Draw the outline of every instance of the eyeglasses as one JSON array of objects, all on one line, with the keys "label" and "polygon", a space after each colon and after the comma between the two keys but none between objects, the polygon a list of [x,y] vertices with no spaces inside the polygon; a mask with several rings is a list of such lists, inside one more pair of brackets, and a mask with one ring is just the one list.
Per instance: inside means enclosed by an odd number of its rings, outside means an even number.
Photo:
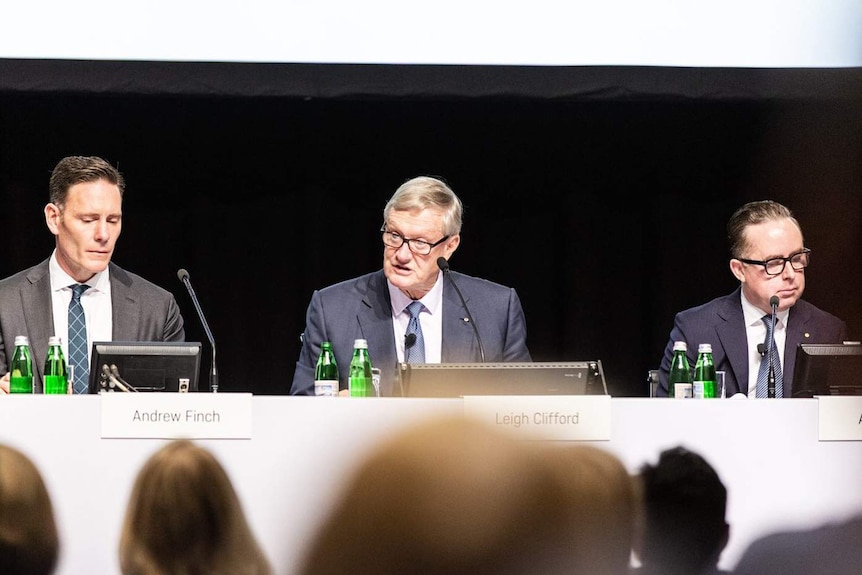
[{"label": "eyeglasses", "polygon": [[417,255],[426,255],[430,254],[433,248],[446,241],[451,236],[447,235],[435,243],[430,243],[420,239],[409,239],[396,232],[386,230],[385,224],[381,229],[382,239],[385,246],[398,249],[404,244],[407,244],[411,252]]},{"label": "eyeglasses", "polygon": [[753,265],[762,265],[767,275],[774,276],[780,275],[788,262],[794,270],[800,271],[806,268],[809,264],[811,250],[805,247],[803,250],[785,258],[774,258],[764,261],[741,258],[737,258],[740,262]]}]

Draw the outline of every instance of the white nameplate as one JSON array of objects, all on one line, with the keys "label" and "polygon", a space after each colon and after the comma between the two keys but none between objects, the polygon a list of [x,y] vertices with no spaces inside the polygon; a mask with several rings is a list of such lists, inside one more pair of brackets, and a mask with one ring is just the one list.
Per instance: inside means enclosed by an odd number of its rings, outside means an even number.
[{"label": "white nameplate", "polygon": [[611,398],[607,395],[573,396],[544,395],[540,396],[464,396],[464,415],[476,417],[502,429],[506,429],[525,439],[602,441],[610,440],[611,418]]},{"label": "white nameplate", "polygon": [[862,396],[818,396],[818,413],[819,441],[862,441]]},{"label": "white nameplate", "polygon": [[101,438],[155,438],[222,439],[250,439],[252,431],[252,393],[175,393],[144,392],[138,393],[101,393]]}]

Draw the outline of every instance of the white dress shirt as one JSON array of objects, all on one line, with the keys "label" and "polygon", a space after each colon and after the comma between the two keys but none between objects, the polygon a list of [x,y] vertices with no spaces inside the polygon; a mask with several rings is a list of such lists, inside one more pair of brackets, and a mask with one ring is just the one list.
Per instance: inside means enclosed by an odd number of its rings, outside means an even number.
[{"label": "white dress shirt", "polygon": [[[90,287],[81,297],[81,304],[84,311],[87,329],[88,348],[88,358],[92,353],[92,342],[97,341],[112,341],[112,314],[109,272],[107,268],[102,272],[98,273],[86,282]],[[71,285],[79,283],[66,273],[58,264],[55,250],[50,259],[49,268],[52,298],[52,307],[54,330],[54,335],[61,337],[63,352],[68,362],[68,310],[72,295]]]},{"label": "white dress shirt", "polygon": [[[425,307],[420,314],[419,319],[425,344],[425,363],[440,363],[442,356],[442,308],[443,272],[439,270],[437,279],[431,290],[420,300]],[[398,361],[403,363],[405,355],[404,343],[406,331],[411,317],[407,307],[412,301],[409,297],[387,280],[392,308],[392,316]]]},{"label": "white dress shirt", "polygon": [[[767,328],[763,320],[764,312],[749,302],[743,294],[741,298],[743,312],[746,326],[746,330],[749,353],[749,364],[748,397],[752,398],[756,397],[756,386],[759,369],[762,361],[768,361],[768,354],[762,357],[756,348],[758,344],[766,343]],[[777,311],[774,336],[778,353],[774,361],[780,361],[780,365],[784,365],[787,318],[790,310]]]}]

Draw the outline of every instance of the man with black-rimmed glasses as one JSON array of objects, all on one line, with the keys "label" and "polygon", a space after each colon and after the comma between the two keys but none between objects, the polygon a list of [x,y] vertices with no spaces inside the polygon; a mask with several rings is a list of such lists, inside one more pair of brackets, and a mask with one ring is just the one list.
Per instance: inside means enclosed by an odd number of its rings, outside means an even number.
[{"label": "man with black-rimmed glasses", "polygon": [[[532,361],[526,343],[526,326],[522,306],[514,289],[486,280],[448,270],[448,260],[459,246],[463,207],[460,200],[446,183],[437,178],[421,176],[409,180],[398,188],[383,210],[383,225],[380,231],[383,250],[383,269],[314,292],[307,310],[305,328],[291,389],[292,395],[314,395],[314,368],[324,340],[331,342],[340,371],[340,389],[347,389],[347,373],[355,339],[366,339],[372,365],[381,370],[380,396],[399,395],[397,367],[400,362],[417,363],[506,362]],[[444,268],[452,280],[444,282]]]},{"label": "man with black-rimmed glasses", "polygon": [[[741,285],[730,294],[677,314],[660,367],[657,397],[668,396],[668,376],[675,341],[687,341],[692,365],[699,344],[711,343],[716,369],[725,371],[725,397],[792,397],[796,349],[800,343],[840,343],[846,339],[846,322],[802,299],[805,286],[805,273],[811,258],[811,250],[805,246],[801,226],[788,208],[770,199],[746,203],[732,215],[727,226],[730,255],[729,269]],[[767,364],[771,359],[772,369],[769,387],[764,386]]]}]

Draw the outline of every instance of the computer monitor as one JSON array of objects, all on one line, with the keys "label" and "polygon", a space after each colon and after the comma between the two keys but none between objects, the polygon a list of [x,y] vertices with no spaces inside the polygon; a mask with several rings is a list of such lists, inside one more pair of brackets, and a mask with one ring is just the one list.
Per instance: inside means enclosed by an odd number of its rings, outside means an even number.
[{"label": "computer monitor", "polygon": [[88,393],[120,391],[159,392],[174,392],[197,391],[198,387],[201,346],[201,342],[136,342],[115,341],[111,342],[94,342],[92,346]]},{"label": "computer monitor", "polygon": [[561,395],[608,394],[601,361],[582,361],[575,362],[466,363],[450,364],[413,364],[401,363],[400,368],[400,389],[396,388],[395,394],[407,397],[460,397],[470,395]]},{"label": "computer monitor", "polygon": [[819,395],[862,395],[862,342],[845,342],[834,344],[799,344],[796,353],[795,373],[792,388],[792,397],[813,397]]}]

